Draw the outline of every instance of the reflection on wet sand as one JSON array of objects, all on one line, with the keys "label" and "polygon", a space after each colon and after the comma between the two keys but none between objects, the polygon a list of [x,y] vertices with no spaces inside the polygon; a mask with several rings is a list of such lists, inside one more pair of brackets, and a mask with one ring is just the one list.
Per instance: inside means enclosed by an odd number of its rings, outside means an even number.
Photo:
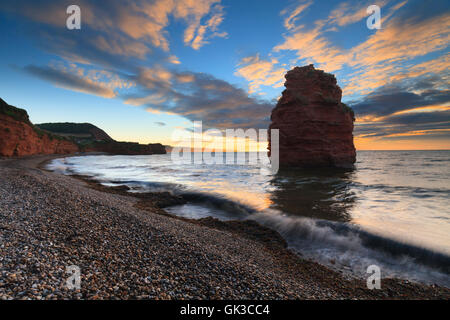
[{"label": "reflection on wet sand", "polygon": [[271,185],[274,188],[270,195],[273,205],[270,207],[293,215],[344,222],[352,221],[350,212],[355,203],[356,198],[354,193],[350,189],[353,182],[355,172],[332,169],[309,169],[305,170],[299,169],[285,169],[279,171],[277,175],[271,180]]},{"label": "reflection on wet sand", "polygon": [[260,190],[241,189],[237,189],[232,183],[225,181],[197,181],[193,183],[197,188],[210,191],[225,197],[229,199],[233,199],[237,202],[239,202],[249,206],[259,211],[269,208],[273,203],[270,197],[270,193],[264,192]]}]

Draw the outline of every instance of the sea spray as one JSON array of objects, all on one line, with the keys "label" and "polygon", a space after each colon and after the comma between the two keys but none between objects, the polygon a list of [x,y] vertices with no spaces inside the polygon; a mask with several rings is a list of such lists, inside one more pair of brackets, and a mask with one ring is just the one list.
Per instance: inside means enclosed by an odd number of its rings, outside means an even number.
[{"label": "sea spray", "polygon": [[450,286],[450,279],[449,274],[450,260],[448,256],[379,236],[363,230],[358,226],[345,223],[325,221],[301,217],[292,217],[273,210],[267,210],[250,215],[250,219],[279,232],[288,243],[289,247],[302,254],[302,256],[316,260],[335,269],[361,277],[365,277],[368,265],[379,265],[382,269],[384,277],[394,277],[430,283],[439,283],[446,286]]}]

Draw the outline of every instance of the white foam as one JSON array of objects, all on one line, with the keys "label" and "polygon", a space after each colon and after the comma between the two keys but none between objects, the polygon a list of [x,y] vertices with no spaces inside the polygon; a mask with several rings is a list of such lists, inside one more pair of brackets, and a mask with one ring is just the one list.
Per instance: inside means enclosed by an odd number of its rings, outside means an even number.
[{"label": "white foam", "polygon": [[278,231],[288,243],[289,247],[305,256],[339,271],[361,278],[367,278],[367,267],[374,264],[380,266],[383,278],[392,277],[433,284],[437,284],[450,287],[450,276],[416,262],[412,257],[407,256],[395,257],[381,250],[376,250],[365,247],[357,232],[359,227],[352,225],[347,225],[355,230],[344,235],[337,234],[330,226],[318,224],[319,220],[301,217],[288,216],[273,210],[267,210],[251,215],[250,219]]}]

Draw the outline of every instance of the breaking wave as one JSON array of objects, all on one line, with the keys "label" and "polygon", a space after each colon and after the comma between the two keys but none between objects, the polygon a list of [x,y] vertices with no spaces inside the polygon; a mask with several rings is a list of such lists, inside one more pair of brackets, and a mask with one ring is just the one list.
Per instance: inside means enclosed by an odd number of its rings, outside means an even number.
[{"label": "breaking wave", "polygon": [[393,277],[450,287],[450,256],[438,252],[385,237],[369,232],[354,224],[292,216],[270,209],[259,211],[248,206],[237,203],[221,197],[202,193],[186,193],[180,195],[191,204],[168,208],[169,212],[186,217],[199,218],[210,216],[223,220],[238,219],[247,219],[255,221],[278,232],[287,242],[290,247],[303,256],[320,262],[332,268],[357,277],[366,277],[367,266],[378,265],[381,269],[383,277]]},{"label": "breaking wave", "polygon": [[[166,208],[169,213],[195,219],[212,216],[222,220],[250,219],[279,232],[291,248],[303,257],[317,261],[345,274],[367,278],[366,268],[371,265],[379,265],[383,278],[392,277],[450,287],[450,265],[448,229],[450,216],[448,212],[450,190],[448,186],[448,152],[401,153],[397,152],[369,152],[358,154],[357,171],[349,173],[317,172],[310,171],[289,172],[272,176],[260,173],[259,167],[243,166],[214,166],[174,165],[168,155],[148,156],[86,156],[55,159],[46,168],[60,173],[86,175],[106,185],[125,185],[131,188],[130,192],[169,192],[183,198],[187,203]],[[435,163],[430,167],[423,167],[427,163]],[[257,205],[262,203],[269,203],[262,208]],[[407,228],[396,228],[406,224]]]},{"label": "breaking wave", "polygon": [[278,231],[288,243],[290,247],[304,256],[318,261],[333,268],[362,277],[367,276],[366,271],[368,266],[375,264],[381,268],[383,277],[393,277],[434,284],[434,283],[450,287],[450,257],[444,254],[377,235],[366,231],[358,226],[346,223],[336,222],[289,216],[270,210],[263,212],[259,212],[249,217],[254,221]]}]

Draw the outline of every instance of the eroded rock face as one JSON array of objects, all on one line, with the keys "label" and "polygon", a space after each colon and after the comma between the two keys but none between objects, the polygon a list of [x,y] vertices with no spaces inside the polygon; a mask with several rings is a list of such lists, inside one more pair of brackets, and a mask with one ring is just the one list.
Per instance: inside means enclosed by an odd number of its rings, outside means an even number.
[{"label": "eroded rock face", "polygon": [[[342,92],[334,76],[323,71],[315,69],[313,65],[292,68],[286,75],[285,89],[276,106],[272,111],[270,129],[279,129],[279,153],[280,167],[340,167],[351,168],[356,160],[356,153],[353,141],[354,114],[352,110],[341,102]],[[272,147],[269,143],[269,152]]]},{"label": "eroded rock face", "polygon": [[[18,156],[16,157],[40,154],[67,154],[81,152],[103,152],[112,154],[129,155],[142,155],[163,154],[167,153],[165,147],[159,143],[149,144],[142,144],[130,142],[119,142],[114,140],[105,132],[99,128],[89,123],[47,123],[36,126],[30,122],[27,112],[23,109],[17,108],[8,104],[0,98],[0,156],[7,157]],[[88,134],[89,139],[86,144],[77,140],[77,133]]]},{"label": "eroded rock face", "polygon": [[12,117],[4,114],[0,114],[0,156],[4,156],[8,157],[13,156],[23,156],[41,154],[65,154],[79,152],[78,146],[72,142],[67,140],[62,140],[54,138],[47,134],[37,131],[30,125],[24,122],[16,120]]}]

